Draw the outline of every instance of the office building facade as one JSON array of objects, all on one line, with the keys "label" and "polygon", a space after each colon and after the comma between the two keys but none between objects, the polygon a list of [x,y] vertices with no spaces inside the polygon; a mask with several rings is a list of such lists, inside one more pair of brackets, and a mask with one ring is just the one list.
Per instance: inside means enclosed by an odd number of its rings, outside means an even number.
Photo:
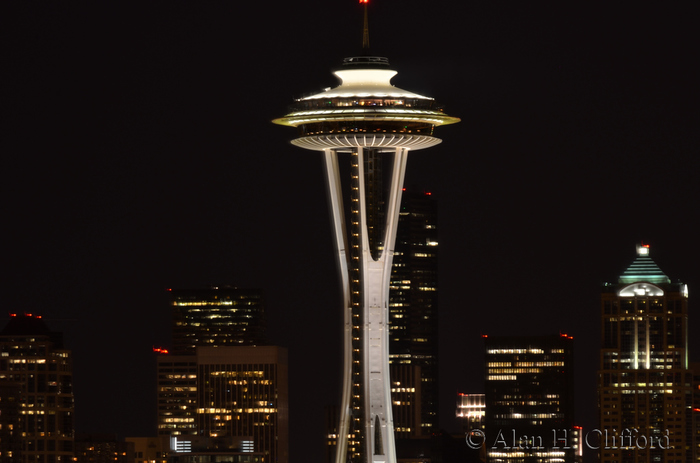
[{"label": "office building facade", "polygon": [[197,346],[265,345],[265,316],[263,291],[259,289],[245,289],[232,286],[213,286],[208,288],[196,289],[172,289],[168,290],[172,312],[173,354],[182,355],[193,354]]},{"label": "office building facade", "polygon": [[28,314],[11,314],[10,320],[0,333],[0,389],[4,390],[0,404],[0,421],[3,427],[0,435],[8,441],[0,441],[0,458],[4,461],[27,463],[58,463],[72,461],[74,454],[74,402],[72,382],[72,352],[64,347],[62,333],[51,331],[40,317]]},{"label": "office building facade", "polygon": [[438,241],[437,202],[430,193],[406,187],[402,193],[389,293],[389,333],[390,370],[394,425],[397,438],[426,437],[438,429],[439,390],[438,373]]},{"label": "office building facade", "polygon": [[266,334],[264,293],[261,289],[239,288],[227,285],[193,289],[168,289],[169,304],[172,308],[172,322],[173,348],[167,350],[153,349],[159,353],[167,355],[157,355],[157,385],[158,389],[157,422],[159,436],[169,436],[198,435],[195,414],[198,388],[196,354],[198,347],[246,346],[265,345]]},{"label": "office building facade", "polygon": [[224,455],[232,462],[287,463],[289,458],[288,417],[288,370],[287,349],[275,346],[223,346],[219,347],[197,347],[195,355],[183,356],[160,353],[158,357],[158,394],[159,402],[158,435],[172,439],[169,451],[180,461],[195,461],[202,463],[221,461]]},{"label": "office building facade", "polygon": [[460,424],[461,429],[464,434],[470,433],[476,430],[483,430],[485,423],[486,405],[485,394],[481,393],[474,393],[470,394],[464,393],[458,393],[456,409],[456,416]]},{"label": "office building facade", "polygon": [[687,462],[693,459],[692,441],[693,377],[688,360],[688,290],[685,284],[671,281],[651,259],[649,246],[638,245],[636,258],[614,284],[604,284],[601,299],[601,326],[602,338],[598,390],[600,429],[608,436],[608,445],[601,446],[599,459],[603,462]]},{"label": "office building facade", "polygon": [[157,348],[158,435],[170,440],[169,449],[173,461],[202,463],[215,461],[277,463],[286,463],[288,459],[288,373],[287,352],[284,348],[266,345],[263,291],[224,286],[190,290],[168,290],[173,311],[173,350]]},{"label": "office building facade", "polygon": [[579,461],[582,455],[582,447],[580,443],[580,429],[575,426],[574,415],[573,339],[566,335],[547,336],[497,337],[485,337],[485,358],[486,369],[485,380],[485,434],[483,443],[488,463],[504,462],[519,463],[534,461],[546,463]]}]

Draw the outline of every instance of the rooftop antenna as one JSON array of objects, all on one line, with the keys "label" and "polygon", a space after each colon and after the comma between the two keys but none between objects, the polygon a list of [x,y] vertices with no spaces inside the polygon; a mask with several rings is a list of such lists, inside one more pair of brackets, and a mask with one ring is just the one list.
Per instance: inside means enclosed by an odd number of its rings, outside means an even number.
[{"label": "rooftop antenna", "polygon": [[359,0],[360,4],[364,4],[364,15],[363,38],[363,49],[368,51],[369,47],[369,39],[368,16],[368,6],[369,0]]}]

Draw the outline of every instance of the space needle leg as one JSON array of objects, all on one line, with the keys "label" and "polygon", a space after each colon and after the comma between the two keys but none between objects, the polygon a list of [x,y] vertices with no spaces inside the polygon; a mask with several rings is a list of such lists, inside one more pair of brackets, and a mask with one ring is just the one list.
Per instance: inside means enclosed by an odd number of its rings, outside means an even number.
[{"label": "space needle leg", "polygon": [[[372,258],[366,222],[366,203],[364,170],[360,169],[360,186],[362,251],[362,267],[364,294],[364,328],[363,351],[365,427],[366,432],[365,449],[367,460],[376,463],[396,463],[395,444],[391,403],[391,385],[389,371],[389,322],[388,317],[389,287],[393,257],[393,251],[398,220],[403,181],[405,173],[407,154],[406,150],[399,148],[394,150],[394,158],[389,199],[386,205],[385,214],[386,226],[381,256],[376,260]],[[359,148],[360,166],[364,163],[365,148]]]},{"label": "space needle leg", "polygon": [[352,363],[352,312],[348,269],[347,242],[347,236],[343,206],[343,201],[337,152],[330,149],[324,149],[324,155],[327,178],[328,195],[330,200],[335,242],[342,286],[344,335],[343,342],[343,367],[342,398],[337,438],[336,453],[335,459],[336,463],[345,463],[347,454],[349,423],[351,415]]}]

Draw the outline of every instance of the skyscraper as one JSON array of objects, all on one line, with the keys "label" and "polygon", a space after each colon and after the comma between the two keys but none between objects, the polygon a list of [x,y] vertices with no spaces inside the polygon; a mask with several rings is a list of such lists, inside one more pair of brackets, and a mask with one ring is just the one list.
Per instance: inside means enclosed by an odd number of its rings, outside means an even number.
[{"label": "skyscraper", "polygon": [[[403,181],[409,151],[431,147],[441,142],[433,136],[434,126],[455,123],[460,119],[448,116],[430,98],[392,86],[390,80],[396,73],[385,58],[370,55],[365,1],[364,55],[344,59],[342,68],[334,72],[341,82],[338,87],[297,100],[290,113],[273,122],[298,128],[298,137],[291,142],[298,147],[323,152],[343,291],[344,332],[343,387],[338,434],[337,461],[396,462],[389,367],[389,287]],[[344,195],[341,184],[341,167],[345,167],[348,181]],[[346,154],[349,162],[342,162],[341,154]]]},{"label": "skyscraper", "polygon": [[208,288],[196,289],[169,289],[172,308],[173,340],[173,354],[192,354],[197,346],[254,345],[265,345],[265,319],[263,290],[257,289],[245,289],[232,286],[213,286]]},{"label": "skyscraper", "polygon": [[692,461],[692,373],[689,369],[688,356],[688,290],[685,284],[671,281],[651,259],[649,245],[637,245],[637,258],[619,277],[617,283],[603,285],[601,309],[602,343],[601,349],[598,391],[600,428],[608,438],[599,450],[602,462],[633,462],[644,461],[683,462]]},{"label": "skyscraper", "polygon": [[411,437],[426,436],[438,429],[439,389],[438,384],[438,293],[437,278],[438,268],[437,203],[430,193],[411,188],[403,191],[394,253],[389,296],[390,363],[394,420],[397,437]]},{"label": "skyscraper", "polygon": [[266,463],[285,463],[289,461],[288,448],[288,370],[287,349],[275,346],[246,346],[242,347],[203,347],[197,349],[197,374],[198,390],[197,427],[200,435],[213,441],[218,438],[229,437],[246,437],[250,452],[245,452],[245,444],[237,453],[260,453]]},{"label": "skyscraper", "polygon": [[503,462],[523,463],[528,461],[551,462],[575,462],[581,456],[580,431],[574,425],[573,339],[566,335],[547,336],[497,337],[485,337],[486,354],[485,397],[485,442],[488,463]]},{"label": "skyscraper", "polygon": [[159,398],[176,397],[186,400],[181,411],[175,406],[163,410],[171,413],[159,413],[159,435],[171,437],[170,452],[182,463],[211,463],[221,461],[248,463],[285,463],[289,461],[288,392],[288,368],[287,349],[275,346],[221,346],[217,347],[197,347],[196,354],[187,356],[163,354],[159,356]]},{"label": "skyscraper", "polygon": [[157,356],[158,384],[158,435],[198,435],[195,419],[195,408],[197,401],[197,365],[195,355],[198,347],[244,346],[265,344],[265,319],[263,290],[257,289],[246,289],[227,285],[196,289],[168,289],[169,301],[172,307],[173,346],[168,355]]},{"label": "skyscraper", "polygon": [[0,442],[3,461],[30,463],[53,463],[68,462],[73,459],[74,443],[74,403],[72,383],[72,352],[64,347],[62,333],[52,332],[40,317],[30,314],[20,315],[11,313],[11,318],[0,334],[0,389],[4,391],[0,404],[0,423],[4,426],[0,435],[11,440]]}]

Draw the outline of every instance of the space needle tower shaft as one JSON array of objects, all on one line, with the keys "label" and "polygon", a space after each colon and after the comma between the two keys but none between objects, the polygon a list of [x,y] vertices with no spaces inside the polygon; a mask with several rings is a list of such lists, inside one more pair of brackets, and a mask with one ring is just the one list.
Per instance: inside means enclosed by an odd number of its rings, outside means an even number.
[{"label": "space needle tower shaft", "polygon": [[[434,127],[459,122],[458,118],[446,115],[431,98],[394,87],[389,81],[397,73],[390,68],[387,58],[365,55],[345,59],[341,68],[333,72],[341,82],[337,87],[295,101],[289,113],[273,122],[298,128],[298,137],[291,142],[298,147],[323,153],[342,288],[344,333],[343,344],[343,385],[336,458],[336,463],[396,463],[389,368],[389,289],[403,183],[409,152],[434,146],[442,141],[433,136]],[[362,42],[368,44],[367,22]]]}]

